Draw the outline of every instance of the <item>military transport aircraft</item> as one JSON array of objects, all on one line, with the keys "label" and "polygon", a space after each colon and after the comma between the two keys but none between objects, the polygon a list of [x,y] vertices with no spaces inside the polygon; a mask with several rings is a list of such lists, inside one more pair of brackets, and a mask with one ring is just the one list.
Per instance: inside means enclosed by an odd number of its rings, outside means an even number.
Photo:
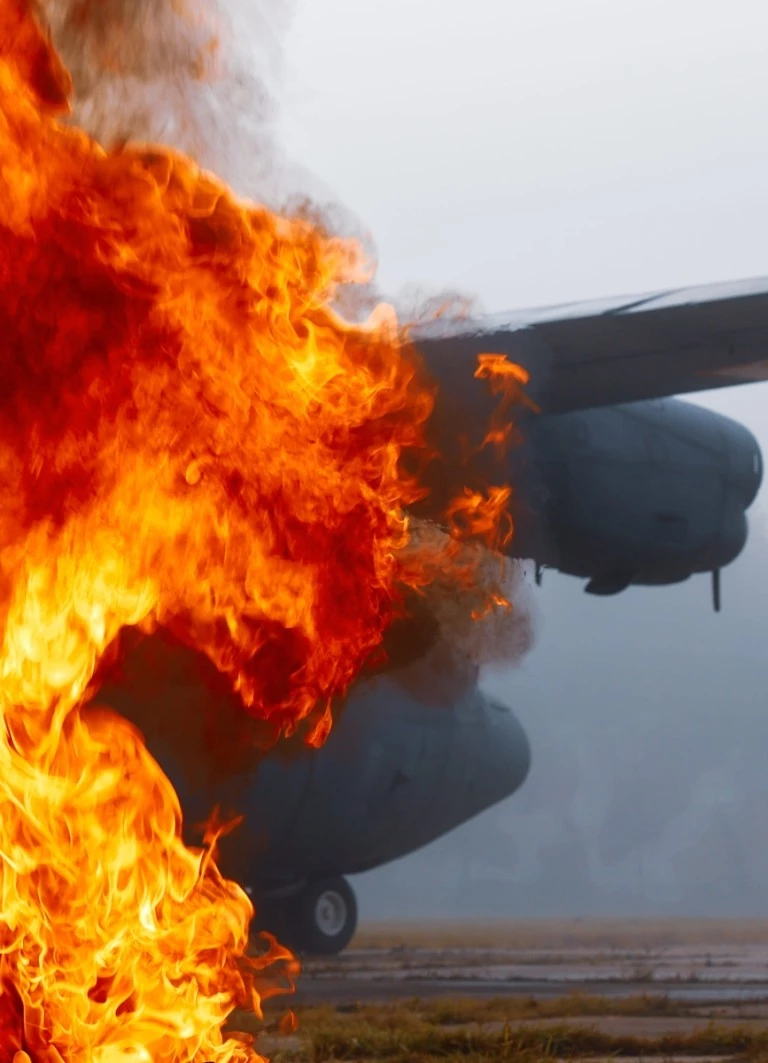
[{"label": "military transport aircraft", "polygon": [[[694,288],[426,327],[415,335],[416,344],[441,388],[432,428],[442,458],[431,485],[436,498],[459,482],[514,483],[519,500],[512,553],[535,563],[538,577],[546,566],[585,580],[590,594],[616,594],[633,585],[672,585],[700,572],[711,575],[713,608],[720,610],[720,573],[741,551],[747,539],[747,514],[762,481],[762,460],[757,442],[744,427],[724,417],[667,396],[768,379],[768,278],[749,282]],[[527,737],[511,711],[478,688],[478,670],[460,661],[449,671],[427,651],[415,660],[358,684],[323,749],[269,756],[255,769],[234,766],[220,792],[246,815],[224,868],[261,899],[263,911],[287,943],[306,952],[331,953],[343,950],[355,931],[356,899],[344,876],[368,870],[417,849],[514,792],[524,781],[531,761]],[[474,379],[478,353],[501,352],[530,372],[529,392],[539,411],[527,414],[520,444],[501,457],[487,447],[473,460],[495,404],[485,384]],[[150,733],[147,740],[180,792],[187,819],[206,815],[211,788],[196,787]],[[116,690],[111,700],[131,716],[125,693]],[[145,708],[142,727],[154,713]]]}]

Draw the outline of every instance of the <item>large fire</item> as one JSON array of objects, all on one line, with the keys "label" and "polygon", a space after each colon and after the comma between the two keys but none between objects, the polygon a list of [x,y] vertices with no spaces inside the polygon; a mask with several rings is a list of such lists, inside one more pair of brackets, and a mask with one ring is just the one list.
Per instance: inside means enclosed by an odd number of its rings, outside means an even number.
[{"label": "large fire", "polygon": [[[84,707],[94,693],[99,664],[123,627],[161,625],[211,658],[254,716],[271,724],[275,737],[304,725],[307,741],[322,742],[330,723],[329,704],[349,686],[398,610],[400,584],[420,580],[418,564],[400,560],[410,532],[403,509],[419,495],[400,459],[419,446],[432,401],[389,309],[381,308],[362,326],[346,322],[332,309],[337,288],[365,276],[357,249],[310,226],[237,201],[224,186],[172,151],[103,150],[83,133],[60,123],[70,91],[69,77],[24,0],[0,0],[0,330],[0,716],[0,1063],[198,1063],[256,1059],[246,1042],[223,1038],[222,1027],[236,1006],[260,1010],[259,979],[263,966],[287,955],[275,944],[260,961],[246,955],[252,907],[245,893],[216,870],[213,835],[200,851],[183,846],[178,798],[134,728],[112,712]],[[485,528],[482,498],[466,502],[471,526]]]},{"label": "large fire", "polygon": [[322,707],[345,689],[379,640],[397,604],[398,549],[408,536],[403,509],[416,490],[399,469],[402,449],[416,446],[431,402],[400,346],[395,320],[383,309],[362,327],[346,323],[330,309],[336,287],[361,275],[355,249],[306,225],[239,203],[216,181],[171,151],[106,153],[83,134],[56,121],[69,92],[68,78],[22,0],[0,2],[0,276],[2,395],[0,399],[0,859],[0,1059],[94,1063],[247,1059],[252,1051],[220,1033],[235,1005],[257,1007],[255,963],[244,959],[252,907],[243,890],[220,877],[209,851],[191,852],[180,841],[180,811],[174,791],[130,725],[111,713],[82,709],[99,660],[124,625],[163,625],[205,653],[230,677],[249,711],[286,732],[317,711],[308,736],[320,739],[328,723]]}]

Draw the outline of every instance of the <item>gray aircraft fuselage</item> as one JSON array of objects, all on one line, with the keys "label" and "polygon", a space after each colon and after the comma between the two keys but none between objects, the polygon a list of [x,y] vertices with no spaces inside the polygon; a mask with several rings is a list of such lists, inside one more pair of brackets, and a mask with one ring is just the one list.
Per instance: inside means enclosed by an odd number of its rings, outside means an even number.
[{"label": "gray aircraft fuselage", "polygon": [[[217,796],[248,815],[241,837],[230,856],[227,871],[248,885],[287,886],[299,879],[328,877],[365,871],[397,858],[424,845],[507,796],[523,783],[531,761],[527,736],[511,711],[479,690],[476,673],[452,677],[463,689],[453,691],[451,702],[427,702],[410,689],[406,670],[376,677],[359,684],[321,749],[304,751],[291,758],[267,757],[243,789],[234,778],[221,787]],[[205,794],[182,791],[187,809],[202,817],[209,811]],[[166,760],[172,779],[181,774]]]}]

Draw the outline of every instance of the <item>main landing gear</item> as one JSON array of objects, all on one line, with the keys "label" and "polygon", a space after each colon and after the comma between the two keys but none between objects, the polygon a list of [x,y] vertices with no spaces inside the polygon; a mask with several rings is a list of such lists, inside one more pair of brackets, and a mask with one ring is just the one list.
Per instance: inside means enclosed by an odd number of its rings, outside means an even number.
[{"label": "main landing gear", "polygon": [[257,918],[257,924],[274,932],[280,942],[299,953],[318,956],[329,956],[341,953],[351,941],[357,928],[357,902],[353,889],[343,877],[307,881],[288,895],[267,897],[256,909],[262,913],[262,919]]}]

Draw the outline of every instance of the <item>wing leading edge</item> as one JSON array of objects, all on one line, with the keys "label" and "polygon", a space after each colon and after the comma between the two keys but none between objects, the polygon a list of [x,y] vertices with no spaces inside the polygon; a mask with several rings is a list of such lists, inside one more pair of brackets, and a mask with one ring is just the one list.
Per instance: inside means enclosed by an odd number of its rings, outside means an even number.
[{"label": "wing leading edge", "polygon": [[768,277],[754,280],[681,289],[634,298],[619,298],[593,303],[577,303],[508,316],[497,315],[447,328],[438,324],[421,331],[415,338],[428,360],[463,360],[471,352],[502,351],[528,368],[532,378],[532,393],[544,413],[557,413],[768,380]]}]

